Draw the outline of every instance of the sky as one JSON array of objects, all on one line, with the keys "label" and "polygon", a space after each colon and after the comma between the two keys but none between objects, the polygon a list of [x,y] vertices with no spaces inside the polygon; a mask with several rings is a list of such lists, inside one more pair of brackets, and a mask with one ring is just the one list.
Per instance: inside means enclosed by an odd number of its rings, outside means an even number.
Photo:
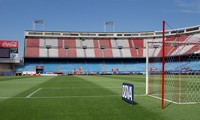
[{"label": "sky", "polygon": [[[45,31],[69,31],[100,32],[104,32],[104,22],[109,21],[113,21],[115,25],[115,32],[128,32],[151,31],[158,31],[162,29],[161,26],[162,20],[164,20],[169,24],[171,28],[165,28],[167,29],[171,29],[188,27],[198,25],[200,25],[200,0],[0,0],[0,40],[19,40],[19,53],[20,57],[23,57],[24,39],[24,30],[33,30],[33,21],[37,19],[44,19]],[[41,30],[41,25],[36,25],[36,30]]]}]

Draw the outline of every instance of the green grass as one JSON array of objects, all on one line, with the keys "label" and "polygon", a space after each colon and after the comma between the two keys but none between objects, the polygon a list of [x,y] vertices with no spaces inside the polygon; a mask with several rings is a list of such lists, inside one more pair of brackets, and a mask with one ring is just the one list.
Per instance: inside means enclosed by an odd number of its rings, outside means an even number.
[{"label": "green grass", "polygon": [[[186,105],[180,105],[167,103],[166,109],[162,110],[161,107],[161,101],[152,97],[144,96],[145,92],[145,76],[132,76],[125,75],[121,76],[70,76],[48,77],[0,77],[0,120],[162,120],[199,120],[200,116],[200,104]],[[133,83],[135,88],[135,101],[137,103],[132,106],[121,100],[121,87],[123,82]]]}]

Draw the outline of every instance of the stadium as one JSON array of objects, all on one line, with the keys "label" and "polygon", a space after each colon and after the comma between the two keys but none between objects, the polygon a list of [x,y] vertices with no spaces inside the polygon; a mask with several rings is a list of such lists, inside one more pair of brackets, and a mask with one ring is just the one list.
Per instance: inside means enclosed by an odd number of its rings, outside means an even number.
[{"label": "stadium", "polygon": [[[24,65],[16,67],[16,72],[22,72],[21,74],[25,73],[28,75],[37,73],[54,74],[54,73],[66,75],[67,74],[144,74],[146,66],[146,46],[147,42],[162,42],[162,31],[154,32],[125,33],[110,33],[104,32],[100,33],[90,32],[63,32],[41,31],[25,31],[24,60]],[[166,41],[170,42],[183,43],[189,43],[184,49],[183,46],[171,47],[166,48],[167,50],[165,54],[169,56],[183,55],[190,54],[199,54],[199,46],[190,44],[191,43],[198,43],[200,39],[199,36],[199,26],[192,27],[168,31],[165,32],[166,37]],[[154,57],[161,57],[162,52],[160,43],[155,44],[148,50],[150,51],[149,56]],[[193,62],[191,62],[188,67],[191,65],[193,70],[199,70],[198,66],[193,65]],[[199,60],[195,63],[199,64]]]},{"label": "stadium", "polygon": [[[0,109],[0,113],[4,113],[0,117],[2,119],[49,119],[105,119],[114,120],[118,119],[122,120],[126,119],[191,119],[195,120],[199,119],[200,87],[199,81],[200,69],[200,25],[170,30],[160,31],[138,32],[76,32],[26,30],[24,37],[24,56],[23,60],[18,60],[18,45],[17,41],[10,41],[10,45],[5,46],[5,43],[0,46],[1,55],[0,70],[1,75],[6,76],[0,78],[0,84],[1,88],[0,97],[0,107],[6,109]],[[135,103],[131,106],[121,100],[121,86],[123,82],[134,83],[135,91]],[[161,111],[162,85],[161,81],[163,57],[165,61],[165,85],[165,99],[164,113]],[[163,37],[163,33],[165,42],[165,49],[162,42]],[[181,114],[180,116],[174,117],[177,114]],[[16,42],[14,46],[11,43]],[[16,84],[13,87],[12,83]],[[163,55],[163,48],[165,50]],[[187,114],[191,115],[189,118]],[[151,116],[147,118],[144,116]]]}]

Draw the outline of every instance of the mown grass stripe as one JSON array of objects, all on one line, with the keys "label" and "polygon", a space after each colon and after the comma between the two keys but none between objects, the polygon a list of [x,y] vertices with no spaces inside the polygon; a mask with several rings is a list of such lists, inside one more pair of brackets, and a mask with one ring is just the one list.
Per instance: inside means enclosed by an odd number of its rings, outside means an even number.
[{"label": "mown grass stripe", "polygon": [[[34,99],[59,99],[74,98],[96,98],[111,97],[119,97],[122,95],[97,95],[93,96],[57,96],[53,97],[49,96],[45,97],[31,97],[31,96],[27,98]],[[27,97],[28,96],[24,97],[0,97],[0,99],[12,99],[10,98],[17,99],[26,99]],[[135,96],[142,97],[147,95],[144,94],[136,94],[138,95],[133,95]]]}]

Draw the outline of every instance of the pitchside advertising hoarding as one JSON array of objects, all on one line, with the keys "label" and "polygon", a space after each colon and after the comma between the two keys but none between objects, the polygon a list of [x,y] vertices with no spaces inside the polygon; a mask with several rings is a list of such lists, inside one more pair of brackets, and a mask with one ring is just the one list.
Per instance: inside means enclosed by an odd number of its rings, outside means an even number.
[{"label": "pitchside advertising hoarding", "polygon": [[16,48],[17,50],[18,46],[18,41],[14,40],[10,41],[6,40],[0,40],[0,48]]},{"label": "pitchside advertising hoarding", "polygon": [[132,84],[127,83],[123,83],[122,86],[122,100],[123,100],[130,104],[134,104],[134,85]]}]

